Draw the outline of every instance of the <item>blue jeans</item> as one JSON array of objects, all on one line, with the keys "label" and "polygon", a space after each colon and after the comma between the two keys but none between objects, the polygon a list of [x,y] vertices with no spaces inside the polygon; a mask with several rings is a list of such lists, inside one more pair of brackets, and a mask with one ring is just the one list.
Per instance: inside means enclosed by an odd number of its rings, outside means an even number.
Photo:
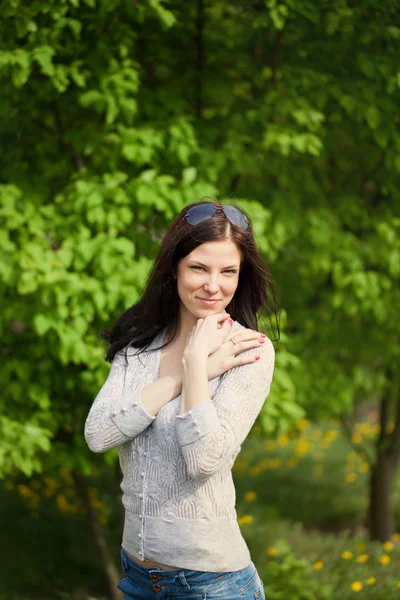
[{"label": "blue jeans", "polygon": [[227,572],[211,572],[181,569],[182,570],[164,570],[159,567],[144,568],[133,560],[121,546],[121,559],[124,576],[116,586],[124,593],[123,600],[187,600],[191,599],[202,600],[265,600],[265,596],[262,581],[253,562],[243,569]]}]

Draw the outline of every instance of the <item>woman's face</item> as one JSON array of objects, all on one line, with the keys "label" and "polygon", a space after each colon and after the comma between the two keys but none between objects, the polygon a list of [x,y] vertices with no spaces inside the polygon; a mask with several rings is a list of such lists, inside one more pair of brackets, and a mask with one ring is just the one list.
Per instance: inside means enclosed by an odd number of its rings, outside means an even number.
[{"label": "woman's face", "polygon": [[[227,312],[223,309],[228,305],[235,293],[238,283],[241,258],[237,246],[230,240],[203,243],[179,262],[177,274],[177,288],[181,303],[181,314],[193,324],[199,319],[215,313]],[[201,299],[215,299],[216,303],[210,304],[202,303]]]}]

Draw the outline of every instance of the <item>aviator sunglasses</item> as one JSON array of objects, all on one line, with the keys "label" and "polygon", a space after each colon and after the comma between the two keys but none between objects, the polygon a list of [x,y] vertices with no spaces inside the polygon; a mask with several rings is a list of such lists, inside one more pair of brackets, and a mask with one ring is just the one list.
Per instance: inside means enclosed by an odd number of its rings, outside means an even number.
[{"label": "aviator sunglasses", "polygon": [[[218,207],[208,203],[195,206],[189,209],[184,216],[189,224],[194,225],[213,217]],[[242,228],[247,229],[249,225],[248,219],[246,217],[240,210],[233,206],[228,205],[221,207],[226,217],[232,224],[241,226]]]}]

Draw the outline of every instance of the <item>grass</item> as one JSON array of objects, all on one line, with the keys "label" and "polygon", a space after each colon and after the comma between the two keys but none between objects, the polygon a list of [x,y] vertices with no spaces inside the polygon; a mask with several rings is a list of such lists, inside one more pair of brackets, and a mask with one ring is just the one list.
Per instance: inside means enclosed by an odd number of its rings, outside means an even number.
[{"label": "grass", "polygon": [[[391,541],[393,546],[368,541],[365,522],[368,499],[369,467],[356,451],[358,443],[371,441],[378,432],[372,423],[360,423],[351,443],[341,435],[336,423],[314,425],[302,419],[295,430],[274,440],[265,440],[254,434],[246,440],[234,466],[233,474],[236,488],[238,520],[254,561],[265,584],[273,586],[266,595],[270,600],[287,600],[287,581],[309,591],[308,600],[320,600],[324,582],[334,588],[329,600],[346,600],[358,595],[367,600],[391,600],[400,597],[400,534]],[[4,524],[2,528],[0,600],[107,600],[107,582],[98,558],[98,552],[88,530],[67,469],[63,469],[56,477],[36,476],[29,480],[21,475],[0,484],[0,505]],[[92,503],[104,527],[115,561],[119,566],[119,546],[122,533],[114,509],[115,501],[110,494],[110,469],[105,465],[94,475],[90,489]],[[395,493],[396,531],[400,531],[399,482],[397,477]],[[289,600],[304,600],[293,592]],[[312,581],[317,585],[315,593],[311,591]],[[312,572],[306,573],[307,564]],[[282,572],[286,573],[281,583]]]},{"label": "grass", "polygon": [[[234,477],[237,494],[238,520],[254,561],[264,582],[268,581],[267,569],[271,561],[282,562],[289,549],[294,557],[308,560],[313,570],[310,576],[321,584],[330,584],[333,589],[331,598],[345,600],[359,594],[367,600],[389,600],[400,597],[400,533],[396,534],[387,544],[369,541],[365,524],[368,504],[369,467],[356,451],[359,443],[369,443],[377,433],[376,427],[368,423],[360,423],[351,443],[342,436],[337,426],[331,423],[316,426],[304,421],[299,424],[299,429],[274,441],[252,437],[247,439],[234,466]],[[397,532],[400,531],[400,517],[399,502],[400,480],[397,476],[394,495],[395,499]],[[309,598],[320,598],[317,592]]]}]

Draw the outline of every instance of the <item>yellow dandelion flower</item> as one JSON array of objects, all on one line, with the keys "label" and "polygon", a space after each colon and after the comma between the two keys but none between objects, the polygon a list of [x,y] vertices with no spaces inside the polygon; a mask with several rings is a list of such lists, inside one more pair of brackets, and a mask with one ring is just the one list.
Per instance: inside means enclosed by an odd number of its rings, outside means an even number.
[{"label": "yellow dandelion flower", "polygon": [[356,560],[357,562],[362,563],[366,562],[369,558],[369,555],[367,554],[361,554],[363,555],[359,555]]},{"label": "yellow dandelion flower", "polygon": [[254,466],[249,470],[249,474],[252,476],[258,476],[260,472],[260,468],[258,466]]},{"label": "yellow dandelion flower", "polygon": [[348,560],[352,558],[353,557],[353,553],[350,551],[345,551],[341,553],[341,557],[346,560]]},{"label": "yellow dandelion flower", "polygon": [[355,432],[352,436],[352,442],[355,444],[359,444],[362,440],[362,436],[357,432]]},{"label": "yellow dandelion flower", "polygon": [[325,434],[325,438],[328,442],[329,441],[336,439],[338,435],[338,431],[336,430],[330,430]]},{"label": "yellow dandelion flower", "polygon": [[392,540],[395,541],[400,541],[400,533],[395,533],[394,535],[393,533]]},{"label": "yellow dandelion flower", "polygon": [[362,582],[358,581],[356,581],[351,584],[352,591],[358,592],[362,590],[363,589],[363,585]]},{"label": "yellow dandelion flower", "polygon": [[302,431],[307,428],[310,423],[310,421],[306,419],[302,419],[297,422],[296,426],[298,430]]},{"label": "yellow dandelion flower", "polygon": [[295,452],[297,456],[300,456],[307,453],[309,450],[311,445],[310,442],[304,439],[300,439],[295,448]]},{"label": "yellow dandelion flower", "polygon": [[400,590],[400,581],[398,581],[397,584],[397,588],[399,588]]},{"label": "yellow dandelion flower", "polygon": [[332,442],[332,440],[322,440],[324,441],[320,442],[319,447],[321,449],[325,449],[329,448]]},{"label": "yellow dandelion flower", "polygon": [[371,585],[375,583],[376,582],[376,578],[372,576],[370,577],[366,580],[369,585]]},{"label": "yellow dandelion flower", "polygon": [[388,564],[391,560],[391,557],[388,555],[382,555],[379,560],[382,565]]},{"label": "yellow dandelion flower", "polygon": [[256,492],[254,491],[247,491],[244,496],[244,499],[247,501],[251,502],[255,500],[257,496]]},{"label": "yellow dandelion flower", "polygon": [[316,477],[317,477],[322,474],[323,470],[323,465],[319,464],[317,464],[313,466],[313,476]]},{"label": "yellow dandelion flower", "polygon": [[352,483],[356,480],[357,476],[355,473],[349,473],[345,478],[346,482],[351,483]]},{"label": "yellow dandelion flower", "polygon": [[279,436],[278,441],[278,445],[282,447],[287,446],[289,442],[289,439],[287,435],[282,434],[282,435]]},{"label": "yellow dandelion flower", "polygon": [[368,463],[362,463],[364,464],[360,465],[359,470],[361,472],[368,472],[370,469],[370,467]]},{"label": "yellow dandelion flower", "polygon": [[28,498],[32,497],[33,493],[31,489],[25,485],[21,484],[17,486],[17,489],[20,494],[25,497]]},{"label": "yellow dandelion flower", "polygon": [[392,551],[394,547],[394,545],[391,541],[387,541],[382,544],[383,549],[388,552]]},{"label": "yellow dandelion flower", "polygon": [[253,516],[248,514],[246,514],[236,520],[240,526],[241,525],[249,524],[253,522]]},{"label": "yellow dandelion flower", "polygon": [[48,497],[54,494],[59,487],[59,486],[58,482],[53,478],[49,478],[51,477],[44,476],[43,479],[45,486],[44,492],[43,492],[46,497]]},{"label": "yellow dandelion flower", "polygon": [[367,544],[363,542],[360,542],[356,544],[356,546],[357,550],[361,551],[365,549],[366,549],[367,545]]},{"label": "yellow dandelion flower", "polygon": [[324,565],[323,561],[318,561],[314,563],[314,569],[316,570],[320,570],[322,569]]},{"label": "yellow dandelion flower", "polygon": [[266,553],[270,556],[276,556],[278,553],[276,548],[274,547],[269,547],[268,549],[267,547]]}]

